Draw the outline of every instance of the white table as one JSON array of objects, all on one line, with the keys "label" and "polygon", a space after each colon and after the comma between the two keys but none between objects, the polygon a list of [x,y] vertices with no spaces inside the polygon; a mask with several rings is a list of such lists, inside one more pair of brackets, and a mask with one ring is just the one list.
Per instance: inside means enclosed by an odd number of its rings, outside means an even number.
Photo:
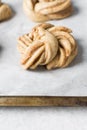
[{"label": "white table", "polygon": [[32,108],[0,108],[0,130],[87,130],[87,109],[85,108],[61,108],[56,107],[48,108],[34,108],[30,107]]}]

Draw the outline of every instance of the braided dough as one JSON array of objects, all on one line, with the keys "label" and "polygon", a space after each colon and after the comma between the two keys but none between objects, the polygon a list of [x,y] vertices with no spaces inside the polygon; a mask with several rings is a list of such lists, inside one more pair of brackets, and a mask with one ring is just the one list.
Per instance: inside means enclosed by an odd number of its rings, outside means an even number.
[{"label": "braided dough", "polygon": [[23,5],[24,10],[28,17],[32,19],[33,21],[40,22],[49,20],[58,19],[62,19],[71,15],[72,11],[72,7],[71,0],[24,0]]},{"label": "braided dough", "polygon": [[18,49],[21,54],[21,64],[23,65],[24,69],[33,69],[37,68],[37,66],[41,65],[45,65],[47,69],[57,68],[61,67],[65,67],[69,65],[75,57],[77,54],[77,46],[76,42],[73,37],[70,33],[72,32],[71,30],[65,27],[59,26],[55,26],[51,24],[47,23],[42,23],[44,24],[40,24],[34,27],[31,32],[22,36],[18,38]]},{"label": "braided dough", "polygon": [[12,12],[10,8],[7,4],[1,3],[1,0],[0,1],[0,22],[8,19],[12,16]]}]

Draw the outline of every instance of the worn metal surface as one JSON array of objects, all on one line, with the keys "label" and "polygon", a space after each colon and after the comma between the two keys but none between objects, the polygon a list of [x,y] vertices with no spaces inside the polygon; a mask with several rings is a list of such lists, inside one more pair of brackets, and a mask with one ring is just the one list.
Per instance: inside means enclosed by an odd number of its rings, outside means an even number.
[{"label": "worn metal surface", "polygon": [[0,106],[74,106],[72,107],[77,106],[87,106],[87,97],[58,97],[42,96],[1,96],[0,99]]}]

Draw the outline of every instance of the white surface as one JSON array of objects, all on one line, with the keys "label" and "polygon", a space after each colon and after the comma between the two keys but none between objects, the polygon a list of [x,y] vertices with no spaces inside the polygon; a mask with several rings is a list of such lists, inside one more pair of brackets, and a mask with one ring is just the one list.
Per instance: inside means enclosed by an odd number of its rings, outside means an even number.
[{"label": "white surface", "polygon": [[52,23],[56,25],[61,25],[69,27],[73,30],[73,34],[77,41],[79,49],[79,52],[77,57],[70,66],[70,67],[63,69],[59,69],[50,71],[40,68],[38,70],[32,71],[27,71],[23,70],[23,69],[19,63],[20,57],[16,47],[17,43],[17,38],[21,35],[25,33],[28,33],[32,27],[36,25],[37,24],[31,21],[24,15],[22,7],[22,0],[17,0],[13,1],[9,0],[3,0],[10,4],[15,12],[15,13],[14,17],[10,20],[5,22],[0,23],[0,95],[49,95],[70,96],[75,96],[87,95],[87,44],[87,0],[84,0],[84,4],[83,1],[75,0],[72,1],[74,6],[74,15],[66,19],[58,21],[50,21],[50,23]]},{"label": "white surface", "polygon": [[87,109],[85,108],[0,108],[0,130],[87,130]]}]

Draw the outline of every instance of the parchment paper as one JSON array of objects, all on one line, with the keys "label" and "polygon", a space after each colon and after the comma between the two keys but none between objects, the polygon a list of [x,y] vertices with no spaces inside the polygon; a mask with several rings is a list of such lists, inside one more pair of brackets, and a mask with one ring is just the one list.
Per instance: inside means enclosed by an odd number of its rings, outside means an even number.
[{"label": "parchment paper", "polygon": [[77,41],[79,50],[78,55],[76,58],[68,68],[63,69],[59,69],[48,71],[44,68],[40,66],[37,70],[31,71],[32,70],[27,71],[22,68],[19,61],[20,60],[20,56],[17,50],[17,38],[22,35],[29,32],[33,26],[34,26],[38,23],[35,23],[29,20],[26,16],[23,11],[22,4],[22,0],[13,0],[15,1],[7,0],[3,0],[6,2],[11,6],[14,12],[14,14],[13,18],[5,22],[0,23],[0,95],[41,95],[62,96],[87,96],[87,8],[87,1],[82,1],[76,0],[72,0],[72,1],[74,8],[74,12],[72,16],[63,20],[55,21],[48,21],[51,23],[57,25],[62,25],[70,28],[73,30],[73,34],[75,38]]}]

